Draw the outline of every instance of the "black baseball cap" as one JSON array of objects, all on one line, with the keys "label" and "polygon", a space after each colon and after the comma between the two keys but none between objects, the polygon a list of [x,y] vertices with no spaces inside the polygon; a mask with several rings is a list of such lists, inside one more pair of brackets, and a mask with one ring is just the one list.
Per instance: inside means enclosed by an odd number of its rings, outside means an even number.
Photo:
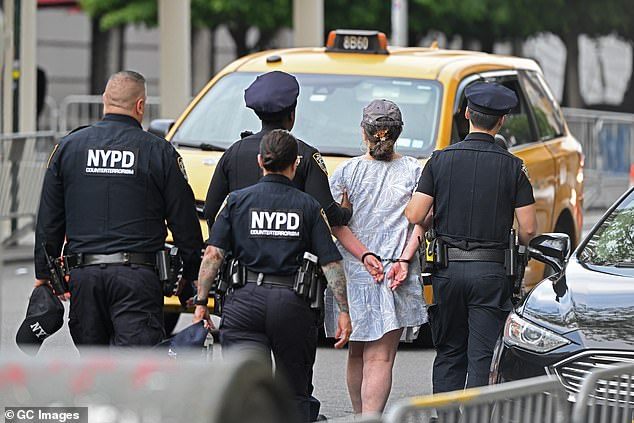
[{"label": "black baseball cap", "polygon": [[299,92],[299,84],[294,76],[284,72],[278,71],[272,71],[259,76],[256,79],[245,91],[244,96],[245,103],[247,107],[253,109],[261,120],[273,120],[282,119],[295,109]]},{"label": "black baseball cap", "polygon": [[518,103],[518,98],[514,91],[500,84],[492,82],[477,82],[467,87],[465,92],[468,102],[468,108],[487,115],[502,116],[510,112]]},{"label": "black baseball cap", "polygon": [[44,285],[35,287],[30,297],[25,318],[18,330],[16,334],[16,342],[19,348],[26,353],[34,355],[38,352],[40,347],[44,340],[57,331],[63,326],[64,307],[59,298],[53,294],[49,287]]}]

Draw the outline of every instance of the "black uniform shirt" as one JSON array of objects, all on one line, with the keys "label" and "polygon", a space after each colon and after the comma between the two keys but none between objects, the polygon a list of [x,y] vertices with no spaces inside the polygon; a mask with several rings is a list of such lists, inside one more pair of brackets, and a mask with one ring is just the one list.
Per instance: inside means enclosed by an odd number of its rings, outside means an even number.
[{"label": "black uniform shirt", "polygon": [[513,224],[514,209],[534,203],[533,192],[525,165],[522,160],[494,144],[494,138],[486,133],[470,133],[463,141],[439,151],[435,151],[423,170],[416,190],[434,197],[434,227],[438,235],[456,247],[470,249],[482,247],[495,248],[506,248],[508,244],[508,236]]},{"label": "black uniform shirt", "polygon": [[[212,224],[226,196],[230,192],[250,186],[258,182],[262,174],[257,162],[261,140],[269,132],[274,129],[282,129],[275,126],[265,126],[261,131],[236,142],[230,146],[223,155],[217,165],[207,193],[204,211],[205,218]],[[318,150],[298,139],[298,154],[302,157],[292,182],[295,187],[313,196],[325,210],[330,224],[334,226],[346,225],[351,217],[351,213],[348,209],[340,207],[334,200],[330,191],[326,166]]]},{"label": "black uniform shirt", "polygon": [[237,259],[251,271],[266,274],[288,275],[296,273],[301,262],[304,252],[308,251],[318,256],[320,266],[342,258],[332,239],[325,215],[319,204],[313,197],[294,188],[288,178],[281,175],[272,174],[264,176],[256,185],[230,193],[213,226],[207,244],[232,252]]},{"label": "black uniform shirt", "polygon": [[193,193],[187,181],[181,158],[171,144],[162,139],[144,131],[136,120],[126,115],[108,114],[100,122],[72,133],[60,140],[50,158],[43,185],[36,231],[35,264],[37,278],[49,278],[42,243],[46,243],[48,255],[59,256],[65,235],[68,243],[67,252],[103,254],[123,252],[153,253],[163,248],[166,235],[166,220],[184,261],[184,276],[191,281],[197,278],[203,242],[196,213]]}]

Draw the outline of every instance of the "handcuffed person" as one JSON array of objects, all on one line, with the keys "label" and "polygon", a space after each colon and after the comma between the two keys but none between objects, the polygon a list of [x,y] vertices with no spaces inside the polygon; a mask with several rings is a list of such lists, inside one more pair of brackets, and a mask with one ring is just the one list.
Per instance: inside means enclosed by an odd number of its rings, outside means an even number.
[{"label": "handcuffed person", "polygon": [[[318,310],[311,308],[309,293],[314,286],[308,281],[318,279],[304,273],[318,263],[339,305],[339,310],[336,348],[347,344],[351,331],[346,290],[346,281],[339,253],[333,242],[325,214],[317,201],[309,195],[293,187],[291,182],[297,168],[298,142],[289,132],[277,129],[266,134],[260,143],[258,161],[264,175],[257,184],[229,194],[213,225],[199,273],[194,322],[204,319],[211,325],[207,304],[207,296],[225,256],[230,254],[238,263],[232,272],[232,286],[225,296],[220,331],[220,339],[224,352],[235,350],[254,350],[268,357],[273,353],[278,374],[284,376],[292,389],[302,421],[308,421],[314,418],[311,408],[311,387],[312,368],[316,354]],[[312,300],[323,294],[321,290]]]}]

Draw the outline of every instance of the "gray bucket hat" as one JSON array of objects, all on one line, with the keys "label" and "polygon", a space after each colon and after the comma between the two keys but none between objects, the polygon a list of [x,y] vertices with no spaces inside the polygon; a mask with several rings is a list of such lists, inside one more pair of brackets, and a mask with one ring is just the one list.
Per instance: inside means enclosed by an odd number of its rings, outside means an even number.
[{"label": "gray bucket hat", "polygon": [[[403,125],[401,112],[398,106],[392,101],[384,99],[375,99],[363,108],[363,119],[362,117],[361,126],[365,124],[386,126],[401,126]],[[388,120],[384,119],[377,121],[381,118],[388,118]]]}]

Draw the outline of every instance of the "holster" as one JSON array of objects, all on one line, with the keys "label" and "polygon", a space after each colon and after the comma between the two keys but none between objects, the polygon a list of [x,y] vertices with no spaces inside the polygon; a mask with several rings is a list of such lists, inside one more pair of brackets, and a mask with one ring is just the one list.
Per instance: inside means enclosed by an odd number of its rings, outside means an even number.
[{"label": "holster", "polygon": [[178,247],[173,247],[169,250],[161,250],[156,253],[156,268],[159,279],[162,285],[163,293],[164,296],[171,297],[174,293],[180,272],[182,268],[182,260],[178,252]]},{"label": "holster", "polygon": [[303,258],[302,265],[298,271],[293,288],[296,294],[307,300],[311,308],[322,310],[324,303],[324,291],[327,283],[324,275],[318,265],[318,257],[306,251]]},{"label": "holster", "polygon": [[319,310],[323,310],[324,306],[324,294],[327,284],[325,276],[321,270],[321,268],[316,268],[315,276],[311,282],[310,293],[308,300],[312,309]]},{"label": "holster", "polygon": [[214,297],[214,305],[213,314],[221,315],[226,293],[231,288],[235,288],[243,286],[246,284],[246,267],[241,265],[238,260],[226,254],[221,264],[212,285],[212,289]]},{"label": "holster", "polygon": [[448,264],[448,247],[442,238],[436,237],[433,244],[434,258],[434,265],[439,268],[447,268]]},{"label": "holster", "polygon": [[511,295],[511,300],[514,305],[520,301],[522,296],[522,284],[529,257],[527,247],[518,244],[514,229],[511,229],[509,236],[509,248],[505,252],[505,266],[506,274],[509,280]]},{"label": "holster", "polygon": [[66,277],[69,273],[66,272],[66,268],[63,262],[60,258],[54,259],[46,253],[46,247],[45,243],[42,243],[42,247],[45,255],[46,261],[50,276],[50,282],[54,292],[57,295],[63,295],[67,292],[69,292],[69,287],[67,282]]}]

